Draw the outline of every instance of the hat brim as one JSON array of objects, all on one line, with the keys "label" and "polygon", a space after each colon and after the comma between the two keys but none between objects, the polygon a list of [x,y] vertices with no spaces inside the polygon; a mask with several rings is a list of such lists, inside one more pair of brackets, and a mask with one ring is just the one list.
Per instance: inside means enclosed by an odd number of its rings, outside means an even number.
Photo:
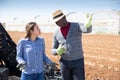
[{"label": "hat brim", "polygon": [[57,18],[53,19],[54,22],[56,22],[63,18],[65,15],[63,15]]}]

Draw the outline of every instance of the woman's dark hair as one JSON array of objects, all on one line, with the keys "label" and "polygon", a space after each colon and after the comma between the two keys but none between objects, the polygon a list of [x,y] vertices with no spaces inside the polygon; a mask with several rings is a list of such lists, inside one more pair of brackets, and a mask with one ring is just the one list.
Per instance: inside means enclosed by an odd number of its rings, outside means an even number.
[{"label": "woman's dark hair", "polygon": [[38,23],[34,22],[29,22],[26,26],[25,30],[26,28],[26,34],[25,38],[30,38],[31,34],[30,31],[34,29],[34,26]]}]

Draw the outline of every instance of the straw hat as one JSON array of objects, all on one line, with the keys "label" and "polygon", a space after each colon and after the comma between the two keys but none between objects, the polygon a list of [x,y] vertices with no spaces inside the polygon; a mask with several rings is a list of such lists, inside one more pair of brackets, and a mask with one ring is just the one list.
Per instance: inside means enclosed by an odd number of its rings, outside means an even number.
[{"label": "straw hat", "polygon": [[60,10],[56,10],[56,11],[52,13],[54,14],[52,14],[54,22],[56,22],[63,18],[65,16],[63,12]]}]

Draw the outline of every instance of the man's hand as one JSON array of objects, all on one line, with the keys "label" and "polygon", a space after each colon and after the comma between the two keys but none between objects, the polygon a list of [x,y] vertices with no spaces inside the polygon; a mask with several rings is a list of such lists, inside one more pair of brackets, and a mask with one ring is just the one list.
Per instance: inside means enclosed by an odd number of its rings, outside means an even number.
[{"label": "man's hand", "polygon": [[20,71],[21,70],[25,69],[26,66],[25,63],[20,63],[17,65],[17,69],[18,67]]},{"label": "man's hand", "polygon": [[86,17],[88,18],[88,20],[85,24],[85,27],[88,28],[91,26],[92,22],[92,18],[93,14],[91,14],[89,15],[88,13]]},{"label": "man's hand", "polygon": [[58,48],[57,47],[56,52],[58,55],[62,55],[66,50],[65,47],[64,47],[60,44]]}]

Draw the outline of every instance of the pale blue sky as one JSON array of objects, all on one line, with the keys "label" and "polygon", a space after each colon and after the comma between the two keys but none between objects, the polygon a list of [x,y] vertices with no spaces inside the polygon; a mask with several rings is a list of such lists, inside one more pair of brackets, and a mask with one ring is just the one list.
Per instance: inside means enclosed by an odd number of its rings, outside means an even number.
[{"label": "pale blue sky", "polygon": [[40,15],[51,15],[54,10],[59,9],[69,12],[91,12],[106,9],[111,9],[120,10],[120,0],[0,0],[0,17],[3,16],[1,17],[6,16],[4,17],[9,16],[25,16]]}]

